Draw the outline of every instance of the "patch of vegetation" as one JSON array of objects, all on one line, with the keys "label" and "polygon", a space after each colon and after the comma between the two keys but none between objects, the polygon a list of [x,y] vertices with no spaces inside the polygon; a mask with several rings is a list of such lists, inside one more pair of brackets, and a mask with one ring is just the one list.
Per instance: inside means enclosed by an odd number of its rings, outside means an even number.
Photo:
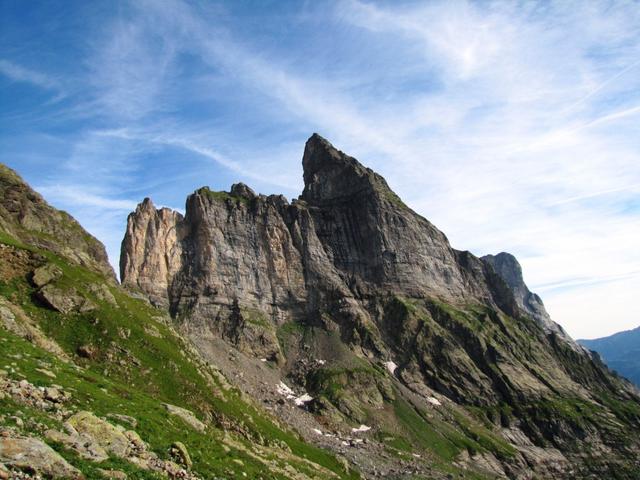
[{"label": "patch of vegetation", "polygon": [[295,341],[306,337],[311,334],[309,328],[299,322],[291,321],[277,327],[276,332],[276,336],[282,352],[286,356],[291,345]]},{"label": "patch of vegetation", "polygon": [[360,366],[362,367],[344,368],[321,368],[313,371],[307,379],[307,388],[314,393],[324,395],[332,402],[339,399],[345,389],[356,388],[360,385],[375,385],[377,380],[383,375],[380,370],[376,369],[371,366]]},{"label": "patch of vegetation", "polygon": [[214,200],[223,202],[228,201],[242,203],[247,205],[250,203],[250,199],[240,196],[232,195],[231,193],[223,191],[212,191],[209,187],[205,186],[197,190],[197,193],[204,195]]},{"label": "patch of vegetation", "polygon": [[263,312],[259,310],[247,307],[240,307],[240,312],[244,320],[248,323],[262,327],[268,329],[274,329],[274,325],[269,320]]},{"label": "patch of vegetation", "polygon": [[[502,459],[512,457],[516,452],[514,448],[496,435],[469,420],[454,410],[450,411],[455,421],[453,425],[445,423],[434,416],[429,416],[424,412],[415,408],[398,396],[393,404],[395,416],[403,427],[412,445],[421,450],[433,453],[442,460],[449,462],[455,459],[463,450],[467,450],[471,455],[485,451],[490,452]],[[459,430],[454,427],[458,426]]]}]

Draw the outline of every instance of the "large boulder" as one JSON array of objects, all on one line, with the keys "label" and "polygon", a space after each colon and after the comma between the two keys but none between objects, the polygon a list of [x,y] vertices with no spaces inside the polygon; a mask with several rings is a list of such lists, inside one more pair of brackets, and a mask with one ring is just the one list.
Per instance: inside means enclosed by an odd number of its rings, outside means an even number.
[{"label": "large boulder", "polygon": [[88,436],[98,445],[106,451],[118,457],[125,458],[129,455],[131,441],[124,432],[108,422],[99,418],[92,413],[85,411],[81,411],[69,418],[68,422],[79,434],[83,434]]},{"label": "large boulder", "polygon": [[51,263],[48,263],[34,270],[32,277],[32,281],[34,285],[38,287],[42,287],[59,279],[63,274],[62,270],[57,266]]},{"label": "large boulder", "polygon": [[51,308],[61,313],[66,314],[74,312],[84,313],[94,310],[96,307],[90,300],[80,294],[74,289],[70,289],[66,290],[58,287],[53,284],[47,284],[40,289],[37,293],[38,298]]},{"label": "large boulder", "polygon": [[79,480],[84,478],[80,471],[75,468],[44,442],[36,438],[26,437],[10,437],[0,437],[0,462],[8,466],[27,471],[31,471],[48,478],[58,479],[75,479]]},{"label": "large boulder", "polygon": [[66,433],[54,430],[46,430],[45,437],[49,440],[62,444],[68,449],[73,451],[84,459],[95,462],[101,462],[108,459],[109,456],[105,449],[96,443],[91,437],[86,434],[82,435],[76,432]]}]

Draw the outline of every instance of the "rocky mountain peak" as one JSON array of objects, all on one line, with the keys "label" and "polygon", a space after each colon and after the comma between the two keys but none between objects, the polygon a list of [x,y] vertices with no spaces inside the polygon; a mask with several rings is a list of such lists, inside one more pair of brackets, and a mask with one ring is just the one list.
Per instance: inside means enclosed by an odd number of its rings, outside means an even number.
[{"label": "rocky mountain peak", "polygon": [[243,183],[236,183],[231,186],[230,195],[243,198],[250,200],[256,197],[256,193],[249,187]]},{"label": "rocky mountain peak", "polygon": [[[558,445],[575,437],[569,418],[558,431],[550,429],[538,399],[571,398],[588,401],[586,392],[604,388],[616,395],[630,395],[628,388],[602,371],[603,366],[576,347],[551,320],[538,297],[526,288],[518,262],[509,253],[479,258],[452,248],[444,234],[428,221],[406,206],[390,189],[383,178],[314,133],[306,143],[303,156],[304,188],[300,201],[290,205],[279,196],[254,196],[250,188],[238,183],[228,192],[215,192],[203,187],[187,199],[185,217],[169,217],[137,211],[130,216],[123,246],[123,284],[146,294],[153,304],[168,307],[177,324],[210,361],[229,360],[228,344],[259,365],[267,364],[310,395],[310,408],[330,423],[374,421],[394,400],[441,406],[448,403],[495,411],[495,406],[507,404],[509,410],[486,418],[499,429],[509,425],[522,430],[510,430],[507,439],[543,448],[551,441]],[[264,372],[260,370],[249,388],[259,396]],[[551,479],[544,462],[534,460],[534,470]],[[229,363],[229,371],[236,375],[238,365]]]},{"label": "rocky mountain peak", "polygon": [[311,203],[328,203],[343,200],[351,197],[355,194],[363,193],[390,192],[388,185],[382,177],[363,165],[354,158],[337,149],[329,142],[315,132],[306,142],[303,158],[303,176],[305,187],[302,195],[303,199]]}]

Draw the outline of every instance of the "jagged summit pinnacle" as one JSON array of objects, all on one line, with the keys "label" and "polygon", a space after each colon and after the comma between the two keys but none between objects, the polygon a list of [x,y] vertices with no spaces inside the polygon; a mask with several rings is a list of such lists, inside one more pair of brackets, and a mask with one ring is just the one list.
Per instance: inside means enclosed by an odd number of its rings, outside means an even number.
[{"label": "jagged summit pinnacle", "polygon": [[313,203],[331,202],[363,192],[371,193],[383,191],[391,192],[384,178],[362,164],[357,160],[334,147],[331,143],[315,132],[306,142],[303,158],[303,177],[305,186],[302,196],[304,200]]},{"label": "jagged summit pinnacle", "polygon": [[230,191],[231,195],[232,195],[248,199],[252,199],[256,197],[256,193],[249,187],[245,184],[241,182],[232,185]]}]

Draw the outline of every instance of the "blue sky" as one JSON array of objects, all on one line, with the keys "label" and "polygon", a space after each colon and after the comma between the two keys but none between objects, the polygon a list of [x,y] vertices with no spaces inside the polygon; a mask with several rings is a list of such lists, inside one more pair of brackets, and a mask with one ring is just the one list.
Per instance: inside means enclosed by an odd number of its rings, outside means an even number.
[{"label": "blue sky", "polygon": [[17,170],[55,206],[67,210],[104,243],[115,266],[128,212],[147,195],[157,204],[182,209],[186,195],[204,184],[222,190],[241,180],[261,192],[297,196],[302,188],[301,154],[305,140],[314,130],[380,173],[409,205],[444,230],[454,247],[480,254],[510,251],[520,258],[528,284],[542,296],[553,317],[575,337],[595,337],[640,325],[640,126],[640,4],[636,2],[481,2],[265,1],[191,2],[176,0],[150,0],[93,2],[0,0],[0,159]]}]

